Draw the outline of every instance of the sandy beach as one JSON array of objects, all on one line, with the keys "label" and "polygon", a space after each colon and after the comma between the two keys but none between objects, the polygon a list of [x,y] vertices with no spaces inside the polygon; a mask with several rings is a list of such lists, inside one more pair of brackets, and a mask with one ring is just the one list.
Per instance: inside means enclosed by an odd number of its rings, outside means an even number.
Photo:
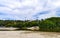
[{"label": "sandy beach", "polygon": [[60,38],[60,33],[52,32],[40,32],[28,31],[0,31],[0,38]]}]

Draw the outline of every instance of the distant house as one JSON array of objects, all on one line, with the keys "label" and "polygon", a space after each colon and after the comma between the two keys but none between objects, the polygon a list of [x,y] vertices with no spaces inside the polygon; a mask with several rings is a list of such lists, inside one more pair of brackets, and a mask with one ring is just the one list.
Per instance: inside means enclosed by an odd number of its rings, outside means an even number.
[{"label": "distant house", "polygon": [[32,30],[39,30],[39,27],[38,26],[35,26],[31,27],[27,28],[27,29]]}]

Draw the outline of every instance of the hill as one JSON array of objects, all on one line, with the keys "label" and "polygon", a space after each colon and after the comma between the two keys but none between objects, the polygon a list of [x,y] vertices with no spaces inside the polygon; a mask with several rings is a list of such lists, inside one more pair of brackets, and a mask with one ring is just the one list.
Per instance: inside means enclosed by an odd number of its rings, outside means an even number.
[{"label": "hill", "polygon": [[37,26],[41,29],[38,30],[43,31],[49,31],[56,32],[60,32],[60,17],[50,17],[52,18],[48,18],[44,20],[43,19],[41,20],[36,20],[32,21],[28,20],[23,21],[21,20],[0,20],[0,27],[14,27],[22,29],[27,29],[25,28],[29,27],[27,28]]}]

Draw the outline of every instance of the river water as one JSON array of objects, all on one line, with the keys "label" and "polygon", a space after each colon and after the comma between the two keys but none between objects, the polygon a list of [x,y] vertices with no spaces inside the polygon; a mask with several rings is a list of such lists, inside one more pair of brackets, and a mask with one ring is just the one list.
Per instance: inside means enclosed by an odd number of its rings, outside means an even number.
[{"label": "river water", "polygon": [[0,31],[0,38],[60,38],[60,33],[52,32],[42,32],[30,31]]}]

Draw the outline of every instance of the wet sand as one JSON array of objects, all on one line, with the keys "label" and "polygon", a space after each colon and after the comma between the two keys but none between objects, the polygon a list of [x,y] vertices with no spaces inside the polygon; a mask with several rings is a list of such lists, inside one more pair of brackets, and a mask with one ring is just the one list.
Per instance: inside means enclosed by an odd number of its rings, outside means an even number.
[{"label": "wet sand", "polygon": [[0,38],[60,38],[60,33],[52,32],[40,32],[28,31],[0,31]]}]

